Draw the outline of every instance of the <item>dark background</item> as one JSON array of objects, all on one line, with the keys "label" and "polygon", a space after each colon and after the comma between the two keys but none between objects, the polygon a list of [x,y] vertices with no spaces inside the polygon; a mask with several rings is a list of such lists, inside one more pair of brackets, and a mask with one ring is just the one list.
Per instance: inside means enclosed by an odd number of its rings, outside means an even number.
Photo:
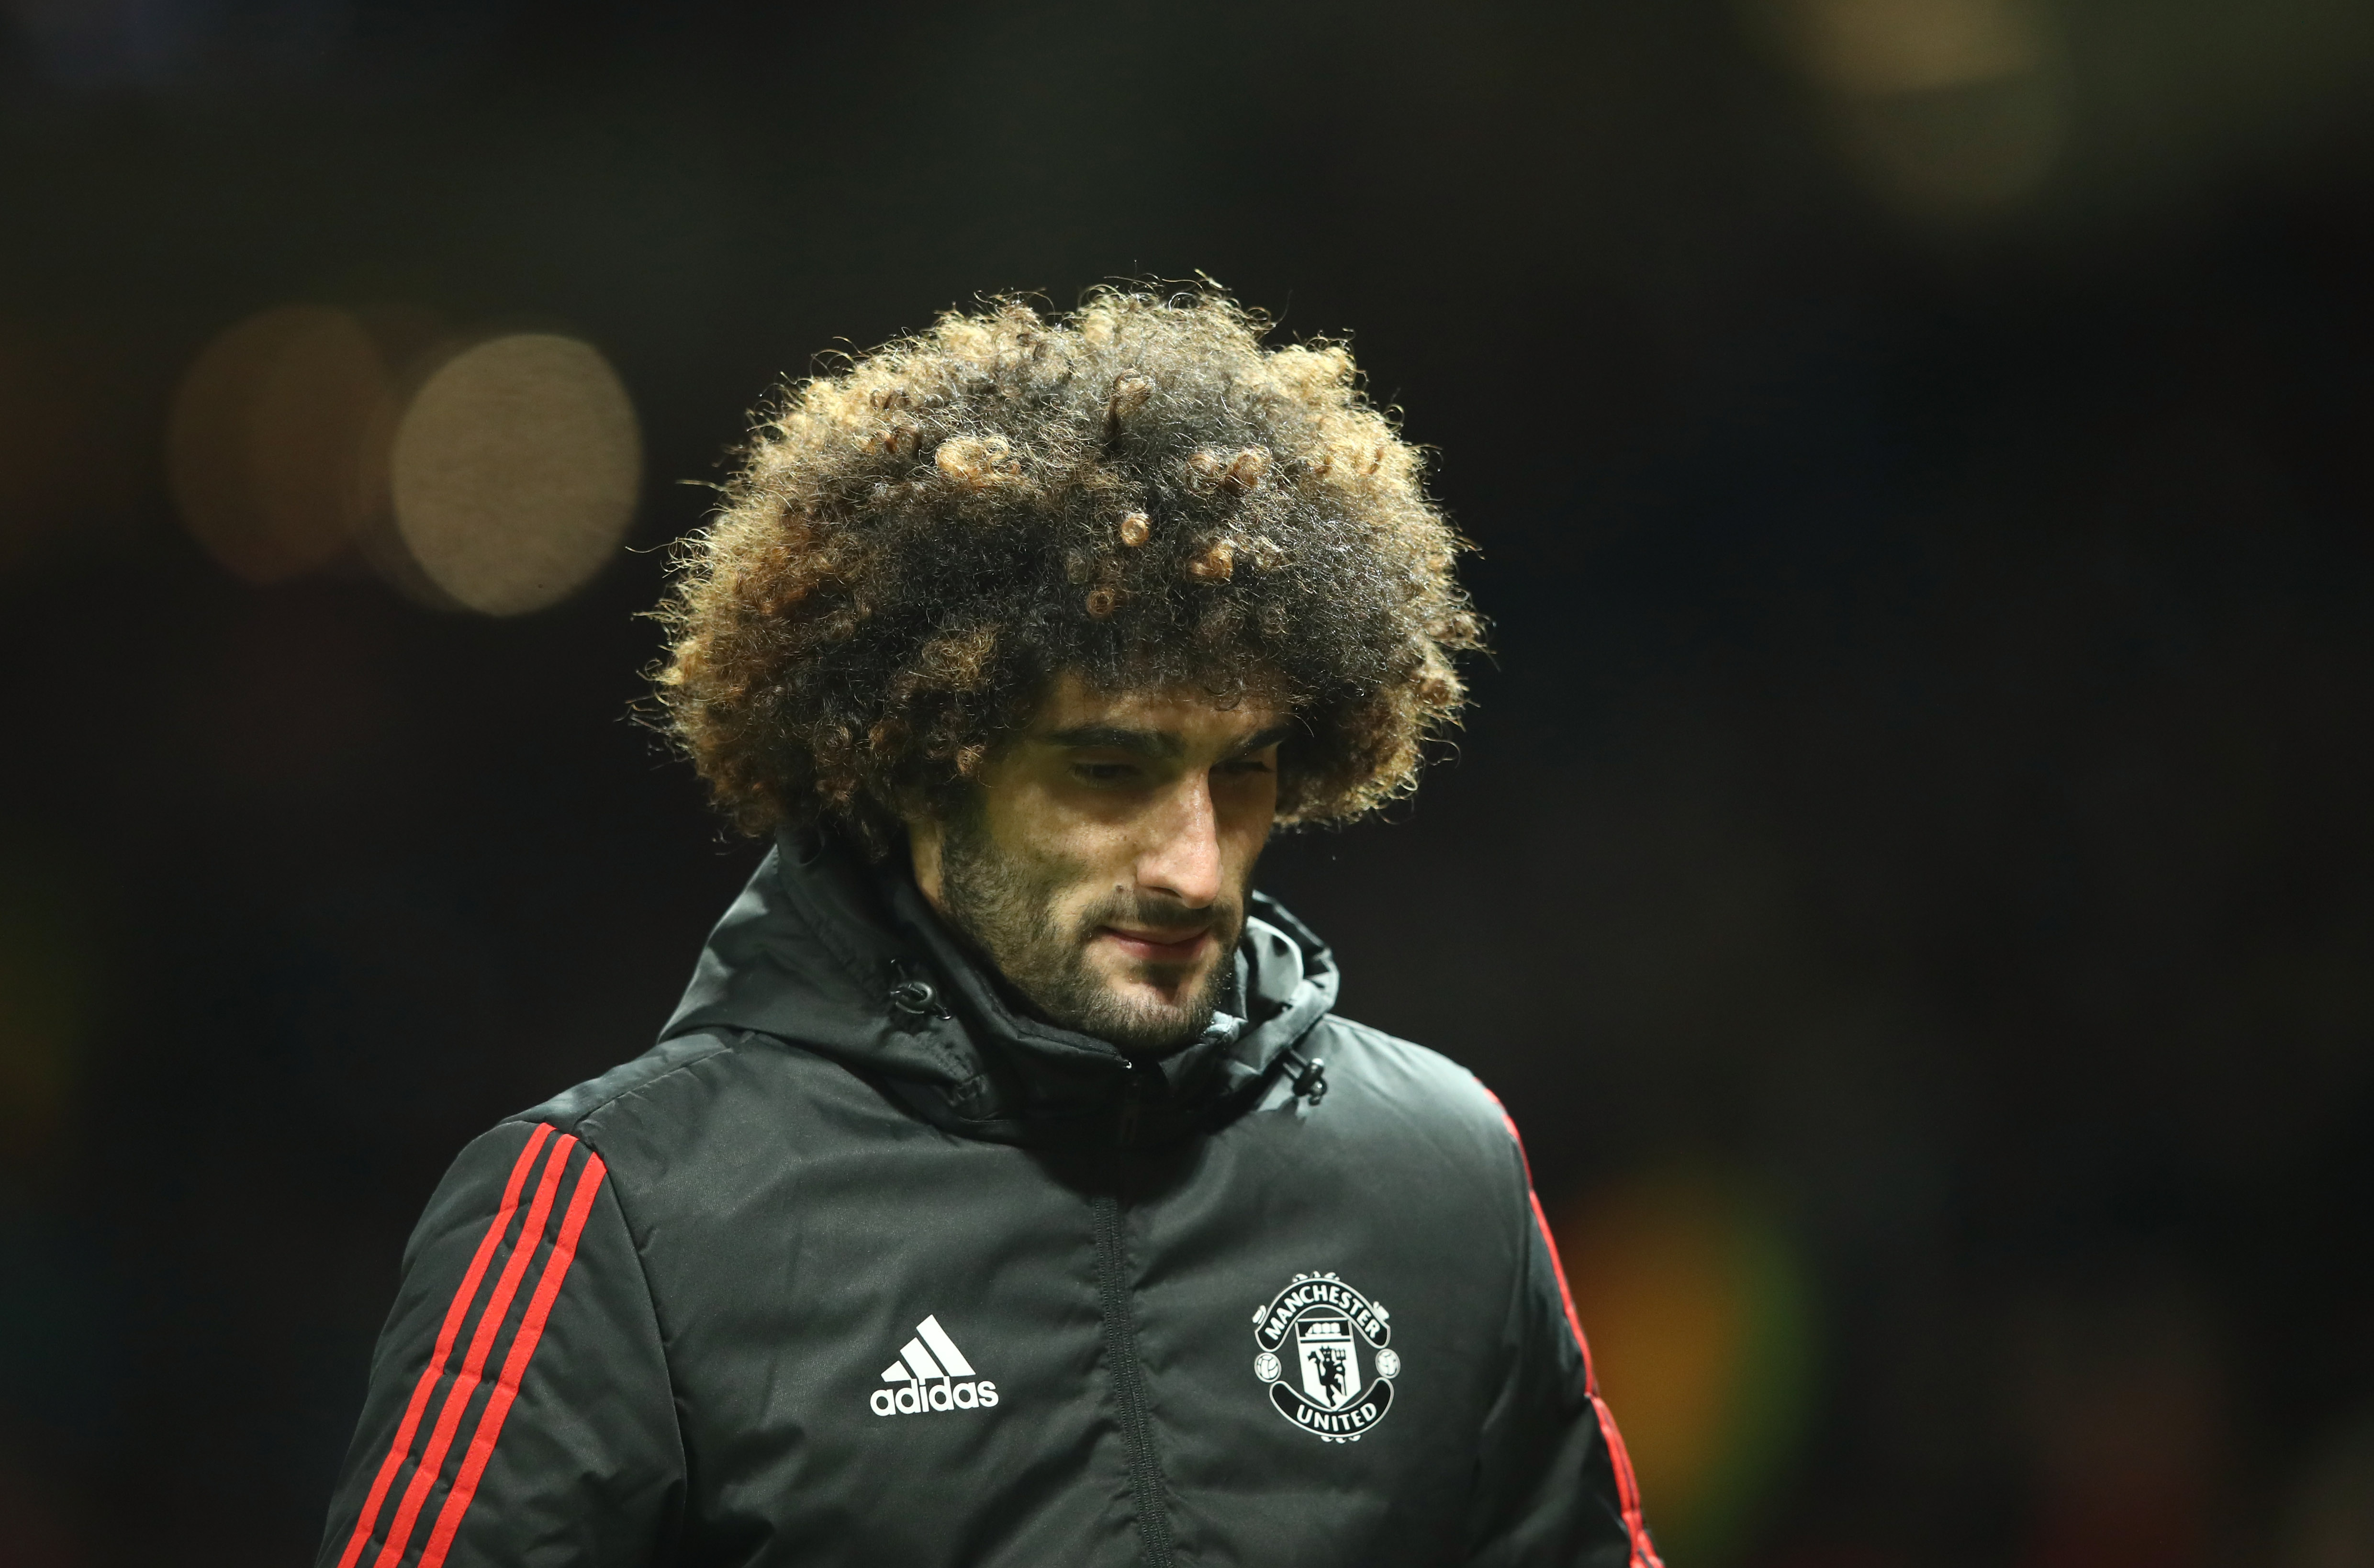
[{"label": "dark background", "polygon": [[[351,0],[6,0],[0,15],[0,1562],[47,1564],[306,1560],[411,1221],[450,1155],[491,1121],[642,1048],[755,855],[707,818],[695,782],[629,719],[664,562],[760,391],[837,341],[863,348],[984,290],[1207,272],[1299,334],[1349,333],[1376,393],[1429,445],[1497,639],[1458,752],[1389,823],[1280,843],[1265,879],[1340,947],[1349,1011],[1472,1065],[1522,1124],[1672,1563],[2349,1568],[2374,1562],[2374,662],[2367,508],[2374,499],[2374,13],[2340,0],[1601,0],[1581,4],[697,7]],[[206,342],[253,312],[294,301],[565,329],[609,355],[641,413],[648,477],[627,551],[565,606],[503,620],[420,608],[353,562],[264,588],[225,572],[179,525],[160,453],[172,389]]]}]

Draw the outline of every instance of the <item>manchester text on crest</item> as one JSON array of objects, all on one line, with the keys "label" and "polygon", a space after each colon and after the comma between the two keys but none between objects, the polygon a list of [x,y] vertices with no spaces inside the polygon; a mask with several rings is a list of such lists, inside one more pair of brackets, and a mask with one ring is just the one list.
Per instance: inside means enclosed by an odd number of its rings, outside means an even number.
[{"label": "manchester text on crest", "polygon": [[[1257,1374],[1268,1386],[1270,1401],[1282,1416],[1323,1440],[1337,1443],[1357,1441],[1388,1413],[1402,1364],[1398,1353],[1387,1348],[1391,1336],[1390,1314],[1331,1272],[1300,1275],[1255,1315]],[[1366,1342],[1376,1377],[1363,1385],[1361,1347]]]}]

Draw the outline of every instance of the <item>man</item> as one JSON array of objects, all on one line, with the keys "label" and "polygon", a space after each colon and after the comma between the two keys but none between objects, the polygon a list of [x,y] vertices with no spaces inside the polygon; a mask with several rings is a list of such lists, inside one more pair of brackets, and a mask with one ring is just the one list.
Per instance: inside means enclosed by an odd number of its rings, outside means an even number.
[{"label": "man", "polygon": [[681,559],[660,690],[667,719],[729,814],[776,843],[713,936],[681,1007],[651,1053],[495,1128],[461,1155],[415,1233],[321,1560],[335,1568],[503,1564],[1545,1563],[1658,1568],[1511,1127],[1475,1079],[1434,1054],[1332,1016],[1336,966],[1315,936],[1250,887],[1262,847],[1278,824],[1346,820],[1410,786],[1423,743],[1463,700],[1449,659],[1478,636],[1451,569],[1457,542],[1420,487],[1417,457],[1359,394],[1340,347],[1262,348],[1258,323],[1221,297],[1102,293],[1054,322],[1015,301],[962,315],[798,388],[761,427],[711,528]]}]

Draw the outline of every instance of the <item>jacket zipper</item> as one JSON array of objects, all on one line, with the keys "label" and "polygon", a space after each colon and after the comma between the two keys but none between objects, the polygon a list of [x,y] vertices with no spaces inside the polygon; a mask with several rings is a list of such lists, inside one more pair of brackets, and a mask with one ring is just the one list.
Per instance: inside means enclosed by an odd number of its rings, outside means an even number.
[{"label": "jacket zipper", "polygon": [[[1118,1197],[1107,1193],[1092,1199],[1104,1344],[1128,1453],[1130,1487],[1140,1546],[1140,1562],[1153,1568],[1171,1568],[1175,1559],[1135,1340],[1134,1312],[1127,1270],[1122,1208]],[[1134,1132],[1139,1098],[1134,1072],[1126,1084],[1119,1134],[1123,1143]]]}]

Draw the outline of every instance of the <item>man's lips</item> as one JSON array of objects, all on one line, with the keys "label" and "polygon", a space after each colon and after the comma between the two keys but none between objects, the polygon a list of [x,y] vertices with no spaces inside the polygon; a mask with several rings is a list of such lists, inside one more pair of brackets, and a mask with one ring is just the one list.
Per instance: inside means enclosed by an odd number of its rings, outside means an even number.
[{"label": "man's lips", "polygon": [[1208,927],[1182,936],[1173,936],[1168,933],[1140,933],[1109,925],[1100,928],[1099,935],[1115,942],[1126,955],[1144,962],[1167,963],[1189,962],[1199,957],[1212,937]]}]

